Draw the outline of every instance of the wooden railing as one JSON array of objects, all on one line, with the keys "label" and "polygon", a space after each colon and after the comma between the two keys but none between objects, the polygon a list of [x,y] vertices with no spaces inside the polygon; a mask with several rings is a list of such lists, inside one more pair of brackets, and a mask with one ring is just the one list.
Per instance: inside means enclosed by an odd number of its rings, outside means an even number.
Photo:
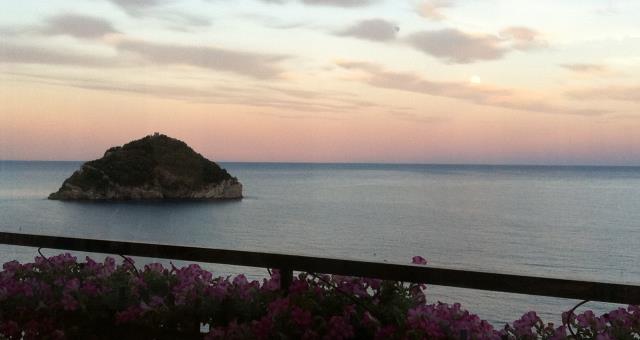
[{"label": "wooden railing", "polygon": [[283,254],[205,248],[199,247],[118,241],[0,232],[0,244],[124,255],[244,266],[280,269],[282,277],[281,283],[283,289],[287,289],[293,277],[293,271],[300,271],[374,278],[397,281],[423,283],[445,286],[534,295],[627,304],[640,304],[640,286],[614,283],[584,281],[542,277],[452,269],[439,267],[384,263]]}]

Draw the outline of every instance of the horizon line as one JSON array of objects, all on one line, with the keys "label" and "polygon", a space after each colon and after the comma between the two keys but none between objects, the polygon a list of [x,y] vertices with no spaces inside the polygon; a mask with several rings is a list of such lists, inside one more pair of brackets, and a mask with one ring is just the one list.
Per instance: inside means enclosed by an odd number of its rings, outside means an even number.
[{"label": "horizon line", "polygon": [[[640,167],[640,164],[631,165],[619,164],[547,164],[541,163],[537,164],[527,163],[431,163],[409,162],[381,162],[377,161],[359,162],[339,162],[335,161],[331,162],[297,161],[238,161],[220,160],[213,162],[217,163],[256,164],[290,164],[311,165],[315,164],[320,165],[399,165],[446,166],[505,166],[538,167],[622,167],[635,168]],[[68,162],[83,163],[91,160],[36,160],[38,159],[26,160],[0,159],[0,162]]]}]

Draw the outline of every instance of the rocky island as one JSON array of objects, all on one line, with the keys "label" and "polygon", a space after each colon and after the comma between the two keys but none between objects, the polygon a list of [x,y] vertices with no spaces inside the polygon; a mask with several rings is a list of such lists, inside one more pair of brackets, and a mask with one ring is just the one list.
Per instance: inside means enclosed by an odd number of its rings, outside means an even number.
[{"label": "rocky island", "polygon": [[59,200],[146,200],[169,199],[242,199],[242,184],[224,169],[196,152],[184,142],[161,134],[154,134],[107,150],[102,158],[85,163],[66,180],[58,191],[49,195],[48,199]]}]

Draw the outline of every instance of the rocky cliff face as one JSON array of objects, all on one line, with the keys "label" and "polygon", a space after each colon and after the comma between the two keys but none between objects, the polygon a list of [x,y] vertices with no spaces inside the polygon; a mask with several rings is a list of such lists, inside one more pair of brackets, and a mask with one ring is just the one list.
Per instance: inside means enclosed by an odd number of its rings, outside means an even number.
[{"label": "rocky cliff face", "polygon": [[183,142],[160,134],[155,134],[106,151],[104,157],[86,163],[63,183],[62,187],[57,192],[50,194],[49,199],[64,200],[120,200],[195,199],[242,199],[242,184],[225,170],[194,151]]}]

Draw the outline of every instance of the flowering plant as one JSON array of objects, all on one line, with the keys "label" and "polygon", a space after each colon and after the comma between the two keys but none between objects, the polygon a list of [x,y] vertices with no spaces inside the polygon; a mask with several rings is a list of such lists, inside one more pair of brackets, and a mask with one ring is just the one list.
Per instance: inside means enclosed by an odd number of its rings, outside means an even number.
[{"label": "flowering plant", "polygon": [[[0,339],[169,339],[182,338],[231,339],[547,339],[566,339],[571,334],[566,326],[545,325],[535,313],[531,312],[500,330],[456,304],[426,303],[425,286],[421,285],[333,275],[301,273],[294,278],[286,295],[281,291],[279,272],[275,271],[261,282],[248,280],[243,274],[235,277],[216,277],[194,264],[181,268],[159,264],[147,264],[139,271],[127,257],[119,266],[113,258],[108,257],[101,263],[88,258],[82,263],[68,253],[49,258],[37,257],[34,263],[21,264],[15,261],[5,263],[0,274]],[[638,339],[640,335],[640,309],[634,305],[626,309],[618,309],[599,317],[588,311],[576,316],[566,314],[565,319],[579,339]],[[413,257],[413,264],[427,264],[422,257]]]}]

